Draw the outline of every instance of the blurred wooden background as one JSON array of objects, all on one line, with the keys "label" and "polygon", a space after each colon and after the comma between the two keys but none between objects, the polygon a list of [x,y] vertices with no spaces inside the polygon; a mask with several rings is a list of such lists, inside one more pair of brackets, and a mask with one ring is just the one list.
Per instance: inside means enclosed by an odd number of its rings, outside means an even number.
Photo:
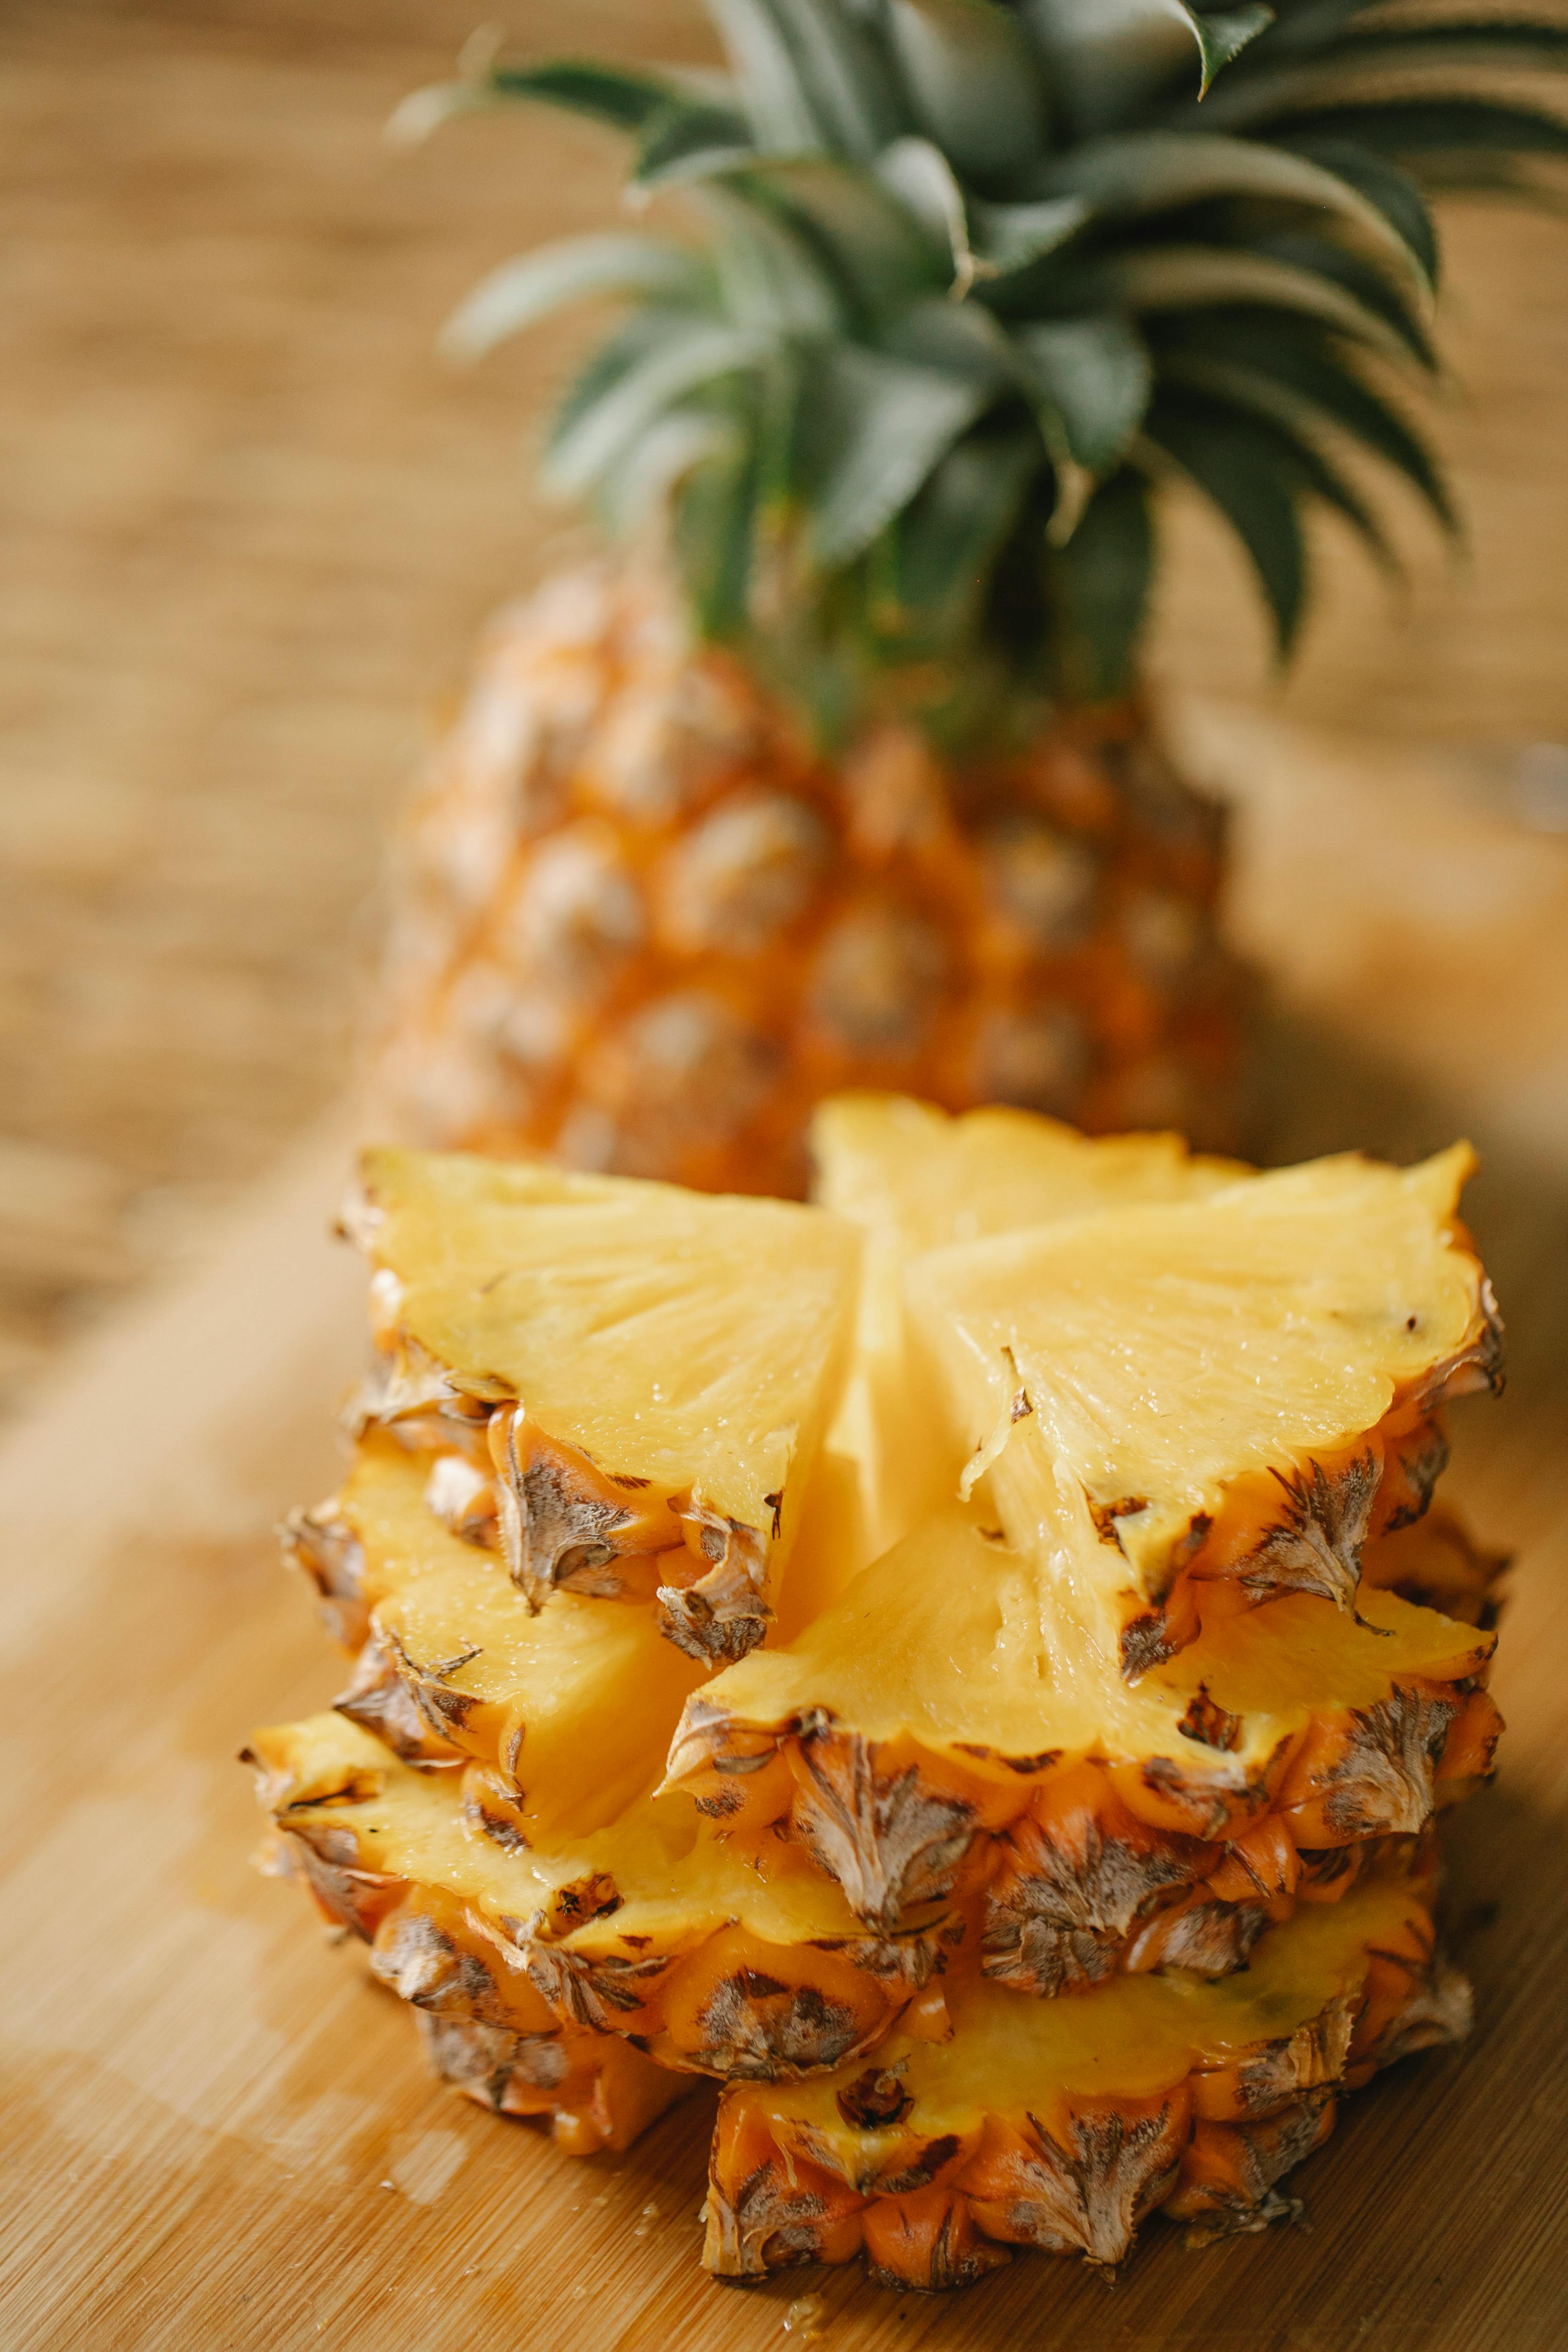
[{"label": "blurred wooden background", "polygon": [[[541,116],[473,121],[413,155],[386,149],[380,127],[405,90],[444,73],[481,9],[470,0],[13,0],[0,20],[0,467],[5,526],[0,613],[0,1395],[20,1390],[101,1303],[176,1249],[199,1211],[248,1180],[340,1086],[373,918],[378,835],[486,609],[574,544],[574,526],[532,502],[526,470],[533,421],[566,360],[561,337],[526,342],[472,376],[451,376],[430,355],[436,326],[471,278],[521,244],[599,221],[615,202],[616,151],[607,136]],[[1472,208],[1449,216],[1446,341],[1454,373],[1441,426],[1473,529],[1470,562],[1458,572],[1412,524],[1415,589],[1402,605],[1326,537],[1319,617],[1288,689],[1272,680],[1239,563],[1215,527],[1178,513],[1156,646],[1160,674],[1231,708],[1271,707],[1309,726],[1459,748],[1568,739],[1568,225]],[[704,55],[700,0],[515,0],[504,21],[524,45]],[[1230,726],[1231,764],[1267,762],[1268,740]],[[1520,854],[1560,862],[1560,845],[1530,835]]]}]

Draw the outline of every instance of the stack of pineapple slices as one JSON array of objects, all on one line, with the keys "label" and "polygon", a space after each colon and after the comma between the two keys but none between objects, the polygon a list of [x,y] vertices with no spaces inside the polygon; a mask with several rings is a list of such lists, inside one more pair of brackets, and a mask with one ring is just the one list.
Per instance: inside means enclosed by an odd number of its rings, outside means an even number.
[{"label": "stack of pineapple slices", "polygon": [[355,1459],[341,1494],[289,1523],[289,1542],[356,1665],[335,1710],[252,1742],[279,1862],[370,1945],[373,1973],[413,2005],[437,2070],[501,2113],[547,2115],[568,2149],[620,2148],[700,2074],[723,2083],[707,2210],[707,2264],[730,2279],[857,2253],[899,2285],[959,2284],[1028,2244],[1116,2263],[1156,2206],[1205,2231],[1256,2227],[1287,2208],[1277,2184],[1331,2128],[1337,2098],[1395,2056],[1464,2032],[1468,1993],[1433,1947],[1434,1812],[1488,1772],[1500,1723],[1486,1691],[1497,1567],[1430,1496],[1446,1460],[1443,1406],[1500,1379],[1496,1310],[1455,1208],[1470,1160],[1460,1149],[1405,1172],[1349,1156],[1264,1176],[1153,1137],[1090,1142],[1046,1119],[851,1097],[818,1114],[815,1208],[458,1158],[373,1151],[348,1222],[374,1263],[374,1370],[353,1412]]}]

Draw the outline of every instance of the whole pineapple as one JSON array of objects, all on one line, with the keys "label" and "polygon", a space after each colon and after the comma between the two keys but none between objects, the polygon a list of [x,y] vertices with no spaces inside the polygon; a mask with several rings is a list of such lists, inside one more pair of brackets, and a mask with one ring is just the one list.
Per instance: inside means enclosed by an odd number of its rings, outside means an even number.
[{"label": "whole pineapple", "polygon": [[408,130],[493,100],[547,100],[610,123],[635,142],[631,189],[700,210],[702,243],[616,231],[544,248],[494,273],[451,323],[452,347],[477,354],[570,297],[617,294],[633,307],[566,397],[549,447],[550,486],[595,503],[632,551],[500,616],[404,838],[376,1066],[378,1123],[426,1142],[553,1152],[574,1164],[733,1190],[799,1191],[810,1107],[847,1085],[908,1087],[952,1108],[991,1099],[1067,1115],[1093,1129],[1173,1124],[1211,1143],[1227,1135],[1243,982],[1216,938],[1224,827],[1160,751],[1137,676],[1160,483],[1179,475],[1209,497],[1243,541],[1287,652],[1307,593],[1303,513],[1327,505],[1388,560],[1383,530],[1336,449],[1384,460],[1452,528],[1443,481],[1393,387],[1435,366],[1426,324],[1437,262],[1426,194],[1454,187],[1530,194],[1529,160],[1568,146],[1558,120],[1483,83],[1486,69],[1562,64],[1568,30],[1545,16],[1461,22],[1431,10],[1292,0],[1205,14],[1152,0],[710,0],[729,73],[487,64],[405,108]]}]

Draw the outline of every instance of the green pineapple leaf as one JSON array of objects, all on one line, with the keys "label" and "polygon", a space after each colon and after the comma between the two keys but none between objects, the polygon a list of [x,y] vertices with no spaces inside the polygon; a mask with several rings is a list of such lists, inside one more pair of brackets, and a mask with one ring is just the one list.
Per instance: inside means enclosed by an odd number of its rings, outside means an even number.
[{"label": "green pineapple leaf", "polygon": [[1079,465],[1093,474],[1107,471],[1120,460],[1142,419],[1150,396],[1153,373],[1145,342],[1126,319],[1110,313],[1078,319],[1036,322],[1017,329],[1013,339],[1026,364],[1033,385],[1060,418],[1068,454]]},{"label": "green pineapple leaf", "polygon": [[484,355],[505,339],[571,301],[605,296],[636,297],[701,307],[713,299],[714,272],[709,258],[670,242],[635,234],[605,233],[563,239],[502,265],[479,283],[442,330],[440,347],[449,358],[470,361]]}]

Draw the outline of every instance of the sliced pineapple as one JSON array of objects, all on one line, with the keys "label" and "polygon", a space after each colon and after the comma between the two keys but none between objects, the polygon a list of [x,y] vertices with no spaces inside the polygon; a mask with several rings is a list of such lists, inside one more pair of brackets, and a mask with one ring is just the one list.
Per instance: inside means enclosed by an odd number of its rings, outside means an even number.
[{"label": "sliced pineapple", "polygon": [[[989,1970],[1032,1990],[1057,1991],[1168,1958],[1217,1967],[1239,1965],[1265,1916],[1330,1872],[1322,1851],[1423,1830],[1442,1783],[1487,1769],[1499,1718],[1480,1687],[1496,1636],[1378,1589],[1363,1589],[1363,1622],[1307,1594],[1284,1597],[1268,1611],[1215,1616],[1200,1642],[1129,1685],[1082,1632],[1069,1586],[1030,1554],[1012,1550],[973,1507],[931,1520],[853,1581],[840,1601],[784,1648],[759,1650],[692,1694],[669,1755],[668,1784],[687,1788],[710,1815],[747,1836],[783,1823],[841,1886],[858,1918],[889,1930],[909,1912],[984,1883],[984,1934]],[[1386,1538],[1382,1570],[1413,1535]],[[1334,1892],[1349,1882],[1334,1862]]]},{"label": "sliced pineapple", "polygon": [[1116,1207],[1199,1198],[1243,1180],[1250,1172],[1239,1162],[1193,1155],[1181,1137],[1159,1134],[1091,1139],[1049,1117],[1002,1107],[954,1117],[907,1097],[850,1093],[820,1105],[810,1129],[816,1200],[866,1229],[855,1360],[832,1444],[855,1466],[865,1564],[952,1500],[963,1462],[934,1386],[910,1363],[903,1296],[903,1264],[923,1253]]},{"label": "sliced pineapple", "polygon": [[1269,2214],[1277,2180],[1328,2135],[1339,2093],[1408,2050],[1460,2037],[1468,2026],[1468,1988],[1435,1958],[1426,1887],[1383,1882],[1358,1888],[1331,1908],[1306,1909],[1264,1940],[1247,1972],[1215,1982],[1186,1975],[1120,1979],[1080,2002],[1022,2003],[982,1979],[954,1986],[945,2042],[896,2030],[868,2066],[795,2084],[734,2087],[722,2097],[711,2158],[705,2265],[724,2278],[755,2278],[795,2263],[847,2261],[863,2249],[873,2274],[896,2286],[956,2286],[1005,2258],[1005,2245],[1080,2253],[1100,2267],[1121,2262],[1143,2217],[1157,2207],[1211,2227],[1249,2227]]},{"label": "sliced pineapple", "polygon": [[453,1769],[471,1760],[490,1768],[481,1801],[528,1841],[597,1828],[621,1811],[647,1782],[651,1760],[662,1753],[702,1669],[663,1640],[649,1612],[565,1591],[542,1612],[530,1612],[497,1558],[448,1532],[426,1506],[431,1463],[374,1430],[361,1440],[348,1481],[331,1502],[290,1522],[289,1546],[331,1590],[334,1621],[359,1633],[363,1643],[353,1685],[336,1705],[409,1762]]},{"label": "sliced pineapple", "polygon": [[410,1769],[358,1725],[330,1714],[259,1732],[250,1744],[263,1798],[308,1879],[335,1913],[372,1941],[374,1972],[423,2005],[433,1949],[440,1947],[443,2014],[520,2036],[537,2031],[542,2001],[552,2026],[628,2038],[665,2067],[731,2078],[775,2079],[837,2065],[873,2046],[917,1996],[940,2013],[939,1964],[955,1931],[946,1912],[890,1937],[867,1931],[799,1847],[770,1837],[755,1843],[711,1836],[686,1798],[638,1802],[606,1831],[536,1851],[493,1829],[448,1775]]},{"label": "sliced pineapple", "polygon": [[1196,1202],[1135,1208],[935,1253],[911,1265],[906,1288],[934,1379],[944,1384],[955,1433],[972,1450],[964,1486],[984,1476],[1013,1541],[1037,1553],[1071,1589],[1081,1624],[1135,1679],[1197,1633],[1205,1586],[1220,1580],[1251,1604],[1296,1591],[1354,1608],[1362,1548],[1371,1532],[1422,1509],[1443,1455],[1431,1417],[1447,1398],[1500,1384],[1500,1329],[1489,1287],[1456,1215],[1458,1191],[1474,1163],[1466,1146],[1404,1171],[1348,1156],[1247,1180]]},{"label": "sliced pineapple", "polygon": [[464,1157],[372,1150],[349,1222],[374,1262],[379,1367],[359,1406],[360,1422],[389,1424],[444,1463],[431,1500],[447,1522],[482,1542],[492,1524],[513,1580],[534,1606],[560,1591],[653,1600],[662,1631],[688,1654],[707,1661],[740,1656],[762,1636],[795,1537],[801,1502],[824,1428],[836,1407],[850,1332],[858,1238],[854,1227],[818,1210]]}]

